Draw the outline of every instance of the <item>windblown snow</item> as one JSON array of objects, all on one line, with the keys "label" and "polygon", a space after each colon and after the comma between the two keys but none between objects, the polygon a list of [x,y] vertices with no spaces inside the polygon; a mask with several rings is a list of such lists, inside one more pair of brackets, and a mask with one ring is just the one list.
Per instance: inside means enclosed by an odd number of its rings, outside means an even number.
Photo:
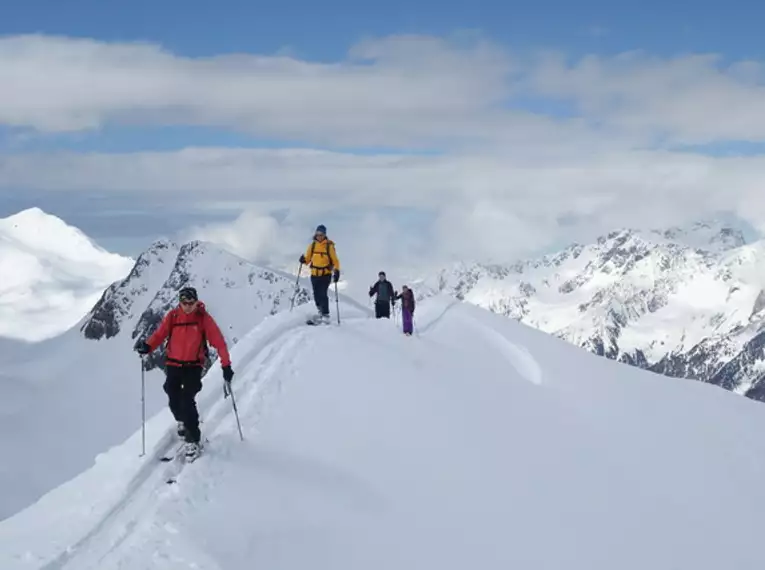
[{"label": "windblown snow", "polygon": [[405,338],[392,321],[377,321],[343,303],[341,326],[304,327],[305,308],[266,318],[232,349],[235,391],[245,441],[240,441],[230,401],[223,399],[218,365],[208,374],[200,400],[204,433],[210,440],[205,455],[181,471],[175,486],[164,483],[168,466],[157,459],[175,447],[172,419],[166,410],[155,415],[147,425],[148,455],[140,458],[140,432],[98,458],[97,464],[0,525],[0,568],[6,570],[48,568],[80,570],[130,568],[220,570],[375,569],[410,568],[466,569],[697,570],[762,570],[765,554],[758,546],[765,503],[765,418],[760,404],[702,383],[668,379],[589,354],[563,341],[474,306],[437,297],[419,304],[416,336]]},{"label": "windblown snow", "polygon": [[57,217],[47,214],[38,208],[32,208],[0,220],[0,333],[0,337],[35,341],[55,336],[74,326],[93,305],[107,286],[127,274],[135,260],[108,252],[95,244],[78,229],[68,225]]}]

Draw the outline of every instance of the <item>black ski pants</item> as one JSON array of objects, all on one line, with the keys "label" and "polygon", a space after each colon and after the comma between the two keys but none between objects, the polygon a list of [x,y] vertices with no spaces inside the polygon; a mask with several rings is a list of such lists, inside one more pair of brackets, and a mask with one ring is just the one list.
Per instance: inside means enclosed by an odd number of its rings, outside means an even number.
[{"label": "black ski pants", "polygon": [[185,438],[187,442],[199,443],[201,436],[199,425],[199,417],[195,399],[196,395],[202,388],[202,367],[196,366],[168,366],[166,368],[166,380],[163,387],[169,399],[169,407],[176,421],[183,422],[185,427]]},{"label": "black ski pants", "polygon": [[318,310],[322,315],[329,315],[329,301],[328,292],[332,279],[332,274],[319,276],[312,275],[311,278],[315,303]]},{"label": "black ski pants", "polygon": [[389,301],[376,301],[375,306],[376,319],[385,318],[390,318],[390,313],[391,305]]}]

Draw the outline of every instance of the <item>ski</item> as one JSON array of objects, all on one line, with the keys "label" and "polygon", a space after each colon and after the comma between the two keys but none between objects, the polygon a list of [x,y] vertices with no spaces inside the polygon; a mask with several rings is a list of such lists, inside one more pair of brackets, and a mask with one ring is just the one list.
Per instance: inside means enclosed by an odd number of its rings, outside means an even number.
[{"label": "ski", "polygon": [[174,463],[174,465],[170,465],[168,469],[165,473],[165,483],[169,485],[177,483],[177,480],[185,466],[194,462],[200,458],[204,453],[206,446],[210,441],[205,438],[198,455],[189,457],[184,452],[184,443],[177,448],[174,456],[162,456],[160,459],[161,462],[170,463]]},{"label": "ski", "polygon": [[170,462],[178,458],[181,453],[183,448],[185,445],[185,441],[182,441],[176,445],[175,450],[171,455],[163,455],[158,459],[162,462]]},{"label": "ski", "polygon": [[177,459],[185,443],[182,443],[175,447],[175,452],[171,455],[164,455],[159,458],[160,462],[170,462]]},{"label": "ski", "polygon": [[169,485],[176,484],[181,473],[186,465],[193,463],[201,457],[201,453],[195,457],[188,458],[184,455],[176,459],[177,463],[177,467],[170,472],[166,474],[165,479],[165,483]]}]

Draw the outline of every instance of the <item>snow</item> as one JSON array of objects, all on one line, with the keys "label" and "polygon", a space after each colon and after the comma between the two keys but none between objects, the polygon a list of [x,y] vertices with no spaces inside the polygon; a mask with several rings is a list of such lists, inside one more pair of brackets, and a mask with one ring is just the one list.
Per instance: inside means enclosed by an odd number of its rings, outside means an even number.
[{"label": "snow", "polygon": [[715,349],[709,339],[721,339],[727,347],[744,346],[761,327],[749,325],[765,287],[765,275],[761,269],[765,261],[765,240],[746,243],[741,231],[718,222],[699,222],[688,227],[665,230],[617,230],[587,245],[573,245],[559,252],[537,259],[498,265],[462,262],[415,280],[414,289],[420,299],[443,292],[524,323],[598,353],[605,352],[610,358],[645,358],[644,365],[655,365],[669,354],[689,354],[703,343],[717,353],[708,355],[721,365],[738,356],[737,352]]},{"label": "snow", "polygon": [[[269,315],[289,307],[295,288],[295,279],[249,263],[215,246],[198,242],[180,245],[162,240],[154,244],[136,260],[135,267],[109,288],[90,313],[81,317],[77,326],[54,338],[31,344],[24,344],[8,339],[0,339],[0,448],[4,452],[0,466],[0,519],[12,515],[55,487],[89,467],[98,453],[122,441],[140,425],[140,366],[132,349],[136,335],[150,334],[169,308],[175,305],[177,292],[184,283],[195,285],[210,314],[215,318],[231,346]],[[166,405],[162,372],[156,369],[146,372],[147,410],[151,416]],[[296,303],[302,306],[308,298],[303,285]]]},{"label": "snow", "polygon": [[36,341],[53,337],[75,325],[98,299],[105,287],[126,274],[134,263],[132,259],[108,252],[98,246],[79,230],[36,207],[0,220],[0,273],[3,277],[0,283],[0,337]]},{"label": "snow", "polygon": [[720,253],[745,245],[747,240],[742,229],[720,220],[705,220],[692,223],[685,227],[676,227],[662,230],[654,229],[651,233],[658,235],[674,242],[678,242],[693,248]]},{"label": "snow", "polygon": [[204,432],[210,439],[207,454],[181,472],[177,486],[163,483],[166,466],[155,459],[173,447],[173,422],[166,409],[152,417],[147,427],[148,456],[140,458],[140,431],[99,457],[95,465],[0,525],[0,567],[5,570],[47,568],[87,570],[114,568],[278,569],[511,568],[605,570],[763,568],[765,554],[757,547],[765,494],[760,483],[765,475],[765,420],[759,404],[704,383],[668,379],[591,355],[563,341],[477,307],[438,296],[418,304],[416,337],[404,337],[393,322],[372,320],[361,309],[343,304],[341,326],[307,327],[302,325],[307,308],[267,317],[234,347],[235,388],[245,440],[240,442],[229,400],[223,400],[218,373],[206,379],[200,398]]}]

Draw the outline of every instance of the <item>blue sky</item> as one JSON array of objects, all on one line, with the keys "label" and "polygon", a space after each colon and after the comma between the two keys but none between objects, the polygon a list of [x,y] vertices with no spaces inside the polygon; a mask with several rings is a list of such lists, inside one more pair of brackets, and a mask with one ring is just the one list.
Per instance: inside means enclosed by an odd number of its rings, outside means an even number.
[{"label": "blue sky", "polygon": [[[199,235],[224,235],[239,210],[259,220],[287,223],[273,212],[290,211],[289,223],[313,228],[317,216],[348,236],[364,230],[362,222],[418,251],[434,247],[442,257],[484,253],[493,259],[528,254],[625,225],[669,225],[730,210],[756,228],[765,228],[765,208],[752,204],[765,170],[765,113],[761,95],[765,49],[761,29],[765,6],[755,2],[695,3],[584,1],[503,2],[391,1],[372,3],[333,0],[259,3],[233,0],[219,2],[136,0],[121,3],[90,0],[2,2],[0,6],[0,65],[17,64],[24,77],[16,99],[0,100],[0,217],[35,204],[79,226],[108,247],[135,254],[152,238],[208,225]],[[456,33],[489,40],[501,53],[496,59],[467,45],[400,45],[387,37],[407,34],[453,40]],[[368,75],[347,61],[348,50],[370,37],[375,42]],[[123,44],[136,41],[155,42],[174,56],[165,62],[161,53],[142,54],[135,64]],[[295,66],[271,58],[275,76],[252,71],[253,55],[272,56],[289,54]],[[186,59],[245,53],[248,63],[207,60],[201,67]],[[3,49],[3,39],[41,33],[44,39]],[[508,95],[505,88],[519,64],[525,88]],[[530,62],[546,49],[564,54],[561,62]],[[97,40],[93,46],[54,43],[53,36]],[[721,55],[723,69],[695,57],[708,52]],[[635,49],[644,53],[626,64],[613,56]],[[229,102],[227,85],[250,89]],[[751,60],[757,65],[724,69],[731,63]],[[672,139],[671,154],[653,143]],[[312,155],[308,149],[331,149],[334,154]],[[264,149],[266,154],[241,154],[247,148]],[[298,82],[271,86],[274,77]],[[335,65],[351,75],[333,75]],[[346,83],[353,96],[342,98]],[[322,98],[322,89],[338,90]]]},{"label": "blue sky", "polygon": [[360,36],[409,33],[441,35],[460,29],[478,29],[517,48],[545,46],[564,48],[574,54],[644,49],[663,55],[692,51],[716,51],[734,58],[762,58],[765,54],[765,44],[760,40],[761,22],[765,13],[765,6],[757,2],[696,2],[684,4],[659,1],[625,2],[598,0],[521,2],[476,0],[465,2],[426,0],[390,0],[375,3],[346,0],[263,2],[232,0],[214,2],[170,0],[134,0],[120,3],[89,0],[4,2],[0,29],[5,35],[38,32],[93,37],[108,40],[136,40],[160,41],[171,50],[190,55],[243,51],[272,52],[287,47],[310,59],[337,60]]}]

